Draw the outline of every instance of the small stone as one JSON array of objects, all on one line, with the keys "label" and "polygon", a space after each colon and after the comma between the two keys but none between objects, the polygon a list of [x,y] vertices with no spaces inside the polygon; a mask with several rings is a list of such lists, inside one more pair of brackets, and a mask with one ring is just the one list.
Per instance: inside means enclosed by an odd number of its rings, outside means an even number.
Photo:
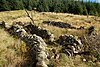
[{"label": "small stone", "polygon": [[86,62],[86,59],[83,59],[84,62]]},{"label": "small stone", "polygon": [[48,67],[44,61],[39,61],[38,63],[37,61],[36,67]]}]

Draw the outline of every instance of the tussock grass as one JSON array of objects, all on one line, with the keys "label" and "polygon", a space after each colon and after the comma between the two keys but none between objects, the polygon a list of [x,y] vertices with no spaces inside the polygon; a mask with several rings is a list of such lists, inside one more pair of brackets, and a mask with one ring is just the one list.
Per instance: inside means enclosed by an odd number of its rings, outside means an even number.
[{"label": "tussock grass", "polygon": [[25,48],[23,48],[25,45],[26,44],[18,39],[16,39],[8,34],[5,30],[4,32],[4,29],[0,29],[0,37],[1,35],[0,40],[0,67],[14,67],[19,64],[23,62],[23,56],[22,55],[24,51],[25,53]]},{"label": "tussock grass", "polygon": [[[47,29],[54,34],[55,38],[58,38],[60,35],[65,34],[70,34],[79,36],[83,36],[84,35],[86,31],[84,30],[78,30],[65,28],[61,28],[49,25],[44,24],[41,22],[49,20],[50,21],[59,21],[63,22],[67,23],[66,22],[78,28],[81,26],[85,26],[83,27],[87,28],[91,26],[95,26],[96,28],[96,30],[99,34],[100,32],[100,21],[96,21],[99,20],[100,20],[100,18],[99,16],[97,20],[93,19],[96,17],[92,16],[89,16],[87,19],[87,16],[81,15],[77,15],[66,13],[62,13],[46,12],[40,12],[32,11],[28,11],[34,20],[35,24]],[[16,67],[18,67],[23,63],[24,63],[26,62],[24,61],[28,59],[24,57],[24,53],[27,52],[26,48],[25,43],[20,40],[15,38],[8,33],[3,29],[0,28],[0,37],[1,35],[0,40],[0,67],[15,67],[16,65],[20,65]],[[10,11],[0,12],[0,21],[4,21],[10,24],[12,24],[14,22],[18,22],[20,21],[26,23],[24,22],[28,22],[32,21],[27,17],[27,15],[24,10],[17,10],[15,11]],[[70,67],[88,67],[89,65],[88,63],[86,66],[85,62],[82,61],[80,56],[76,56],[74,59],[64,55],[62,55],[62,59],[61,57],[58,62],[61,67],[67,67],[65,66]],[[54,62],[55,66],[56,65],[58,64]],[[100,62],[97,63],[99,66]],[[53,47],[52,45],[49,46]],[[87,22],[92,22],[90,23]]]}]

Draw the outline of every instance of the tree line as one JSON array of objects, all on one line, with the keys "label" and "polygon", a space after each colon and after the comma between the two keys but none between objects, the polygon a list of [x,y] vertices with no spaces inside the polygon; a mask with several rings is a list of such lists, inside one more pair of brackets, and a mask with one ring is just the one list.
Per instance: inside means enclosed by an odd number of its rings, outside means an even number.
[{"label": "tree line", "polygon": [[93,15],[100,16],[100,4],[99,3],[91,2],[84,2],[81,0],[82,1],[68,0],[0,0],[0,11],[13,10],[26,9],[30,10],[35,9],[38,11],[43,12],[58,12],[67,13],[71,13],[83,15]]}]

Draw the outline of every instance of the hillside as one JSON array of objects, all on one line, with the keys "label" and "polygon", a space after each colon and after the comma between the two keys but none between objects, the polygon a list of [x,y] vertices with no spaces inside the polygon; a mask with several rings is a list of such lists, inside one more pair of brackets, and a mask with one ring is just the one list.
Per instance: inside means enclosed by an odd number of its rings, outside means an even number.
[{"label": "hillside", "polygon": [[[90,54],[85,55],[83,54],[77,54],[70,56],[69,56],[61,50],[66,46],[61,45],[58,43],[56,41],[51,44],[48,43],[48,39],[44,38],[43,37],[44,42],[47,44],[46,53],[47,51],[49,55],[50,53],[50,57],[53,57],[57,51],[57,55],[60,55],[59,59],[51,58],[45,61],[47,62],[46,64],[50,67],[97,67],[95,66],[99,67],[100,65],[100,51],[97,51],[100,49],[100,45],[99,41],[100,41],[98,38],[96,41],[96,39],[89,41],[88,36],[87,34],[90,27],[93,26],[95,30],[98,35],[96,38],[100,36],[100,17],[90,16],[81,15],[77,15],[66,13],[60,13],[48,12],[44,12],[28,11],[31,16],[34,20],[34,24],[49,31],[50,32],[54,35],[55,40],[59,40],[60,36],[65,34],[70,35],[76,36],[80,38],[84,36],[86,36],[88,40],[84,43],[82,43],[86,45],[84,47],[88,49],[83,49],[84,51],[87,50],[89,51],[90,49]],[[32,51],[28,50],[29,48],[25,40],[25,42],[16,36],[11,34],[5,29],[1,27],[0,28],[0,37],[1,35],[0,42],[0,67],[28,67],[28,66],[32,67],[34,63],[32,61],[36,62],[30,58],[32,58],[32,56],[29,56],[29,53]],[[31,22],[30,18],[29,18],[24,10],[19,10],[15,11],[8,11],[0,12],[0,22],[4,21],[5,22],[9,25],[13,25],[16,22],[28,23]],[[63,24],[63,23],[67,23],[69,26],[64,28],[61,27],[64,27]],[[92,49],[91,45],[92,46],[94,47],[96,44],[97,50]],[[38,34],[36,32],[36,36],[37,35],[42,34],[42,32]],[[96,52],[98,52],[98,55],[95,56]],[[41,38],[42,35],[40,35]],[[55,53],[52,52],[55,51]],[[60,24],[55,24],[58,23]],[[62,26],[60,26],[61,24]],[[29,52],[27,51],[31,51]]]}]

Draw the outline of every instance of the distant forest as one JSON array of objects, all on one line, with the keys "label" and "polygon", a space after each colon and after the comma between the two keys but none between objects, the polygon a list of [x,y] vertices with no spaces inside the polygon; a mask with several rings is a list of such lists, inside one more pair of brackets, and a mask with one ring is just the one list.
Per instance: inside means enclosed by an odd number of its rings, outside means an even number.
[{"label": "distant forest", "polygon": [[41,12],[58,12],[67,13],[71,13],[83,15],[91,15],[100,16],[100,4],[99,3],[91,2],[76,1],[74,0],[0,0],[0,11],[15,10],[26,9],[30,10],[34,9]]}]

